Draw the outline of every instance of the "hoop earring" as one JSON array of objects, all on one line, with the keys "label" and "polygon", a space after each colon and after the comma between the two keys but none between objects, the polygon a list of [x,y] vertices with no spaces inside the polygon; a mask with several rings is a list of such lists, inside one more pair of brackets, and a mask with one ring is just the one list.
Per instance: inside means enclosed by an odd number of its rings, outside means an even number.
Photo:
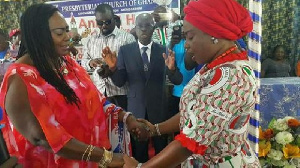
[{"label": "hoop earring", "polygon": [[216,37],[211,37],[211,39],[213,42],[213,44],[217,44],[218,43],[218,39],[214,38]]}]

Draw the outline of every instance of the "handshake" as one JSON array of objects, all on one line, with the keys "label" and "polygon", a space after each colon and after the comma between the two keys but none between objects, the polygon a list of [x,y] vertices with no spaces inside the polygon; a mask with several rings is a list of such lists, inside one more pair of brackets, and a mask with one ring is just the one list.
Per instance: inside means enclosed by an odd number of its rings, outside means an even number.
[{"label": "handshake", "polygon": [[[129,121],[127,121],[127,127],[131,135],[136,139],[140,141],[145,141],[149,139],[151,137],[156,136],[160,136],[161,134],[157,124],[154,125],[148,121],[144,119],[129,119]],[[133,116],[132,118],[134,118]]]}]

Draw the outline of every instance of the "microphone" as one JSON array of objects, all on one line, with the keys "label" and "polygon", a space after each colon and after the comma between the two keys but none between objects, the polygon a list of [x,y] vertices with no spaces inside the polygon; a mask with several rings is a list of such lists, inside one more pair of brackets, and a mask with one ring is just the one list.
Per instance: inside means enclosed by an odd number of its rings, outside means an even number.
[{"label": "microphone", "polygon": [[0,130],[0,165],[2,164],[10,158],[10,157],[6,144],[5,139],[4,141],[3,135],[1,129]]}]

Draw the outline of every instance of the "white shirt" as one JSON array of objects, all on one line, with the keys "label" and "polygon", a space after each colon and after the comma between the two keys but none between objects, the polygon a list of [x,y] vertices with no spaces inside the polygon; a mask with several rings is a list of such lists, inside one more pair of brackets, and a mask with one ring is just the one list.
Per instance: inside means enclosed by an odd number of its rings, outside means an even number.
[{"label": "white shirt", "polygon": [[146,53],[148,57],[149,63],[150,63],[151,49],[153,41],[152,43],[152,41],[147,45],[146,46],[142,44],[138,41],[139,46],[141,55],[143,52],[144,52],[142,48],[145,47],[149,48],[146,50]]},{"label": "white shirt", "polygon": [[[115,28],[112,33],[106,36],[102,35],[101,33],[96,35],[92,35],[87,41],[86,45],[84,45],[83,50],[82,66],[87,70],[91,70],[91,69],[89,65],[90,60],[96,58],[100,58],[102,61],[102,51],[106,46],[110,47],[111,51],[114,52],[114,51],[118,54],[120,47],[124,45],[129,44],[136,41],[134,37],[134,36],[129,33],[115,27]],[[92,77],[93,81],[97,88],[103,95],[106,91],[106,93],[108,97],[119,95],[126,95],[128,89],[127,85],[126,85],[120,88],[114,85],[110,77],[107,78],[103,78],[98,75],[97,70],[100,68],[98,68],[94,70]]]}]

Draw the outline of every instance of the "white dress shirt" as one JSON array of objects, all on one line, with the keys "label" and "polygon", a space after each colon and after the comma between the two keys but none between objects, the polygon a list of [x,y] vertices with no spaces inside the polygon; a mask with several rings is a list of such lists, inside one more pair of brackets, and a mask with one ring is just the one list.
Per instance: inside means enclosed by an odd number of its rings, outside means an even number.
[{"label": "white dress shirt", "polygon": [[[99,58],[103,60],[102,55],[102,51],[107,45],[111,50],[113,52],[115,51],[118,55],[119,49],[120,47],[124,45],[129,44],[136,41],[133,35],[116,27],[115,27],[114,31],[110,34],[106,36],[102,35],[101,33],[90,37],[89,38],[86,44],[83,48],[83,52],[82,65],[86,70],[91,70],[91,67],[89,65],[90,60],[95,58]],[[110,77],[106,78],[103,78],[98,75],[97,70],[100,68],[96,68],[93,73],[92,78],[97,88],[103,95],[106,91],[106,93],[108,97],[119,95],[126,95],[128,89],[127,85],[120,87],[120,88],[114,85]]]},{"label": "white dress shirt", "polygon": [[152,41],[147,45],[146,46],[142,44],[138,41],[139,46],[141,55],[143,52],[144,52],[142,48],[145,47],[149,48],[146,50],[146,53],[148,57],[149,63],[150,63],[151,49],[153,41],[152,43]]}]

